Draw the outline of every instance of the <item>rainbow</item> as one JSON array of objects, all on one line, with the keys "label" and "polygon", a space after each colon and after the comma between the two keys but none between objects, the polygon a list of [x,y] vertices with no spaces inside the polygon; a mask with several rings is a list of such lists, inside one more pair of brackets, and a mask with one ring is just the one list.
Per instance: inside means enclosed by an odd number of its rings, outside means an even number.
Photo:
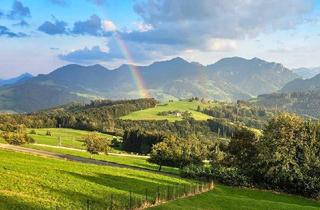
[{"label": "rainbow", "polygon": [[124,56],[127,60],[129,62],[128,65],[130,69],[132,76],[135,82],[137,88],[139,92],[141,98],[151,98],[151,96],[148,90],[146,89],[143,78],[137,66],[133,65],[134,61],[128,48],[123,40],[120,36],[115,30],[113,33],[113,35],[120,49]]}]

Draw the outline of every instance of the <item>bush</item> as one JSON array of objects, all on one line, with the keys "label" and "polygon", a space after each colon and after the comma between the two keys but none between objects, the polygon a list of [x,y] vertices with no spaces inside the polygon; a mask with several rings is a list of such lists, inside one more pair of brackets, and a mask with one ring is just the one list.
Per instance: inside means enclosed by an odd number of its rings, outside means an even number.
[{"label": "bush", "polygon": [[251,186],[252,181],[238,169],[234,167],[226,167],[222,166],[212,167],[204,166],[191,165],[184,167],[180,172],[182,177],[189,178],[203,179],[212,180],[228,185],[237,186]]},{"label": "bush", "polygon": [[2,136],[7,143],[14,145],[20,145],[28,143],[33,143],[34,141],[35,140],[27,135],[26,127],[23,125],[17,125],[13,132],[7,131],[2,132]]},{"label": "bush", "polygon": [[46,136],[52,136],[52,134],[50,130],[47,130],[46,132]]},{"label": "bush", "polygon": [[30,135],[31,134],[35,135],[36,133],[36,131],[34,129],[30,131]]}]

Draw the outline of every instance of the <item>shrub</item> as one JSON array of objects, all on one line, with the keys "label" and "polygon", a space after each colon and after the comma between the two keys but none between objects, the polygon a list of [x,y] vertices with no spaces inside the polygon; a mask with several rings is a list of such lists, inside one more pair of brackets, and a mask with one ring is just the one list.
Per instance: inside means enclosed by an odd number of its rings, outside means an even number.
[{"label": "shrub", "polygon": [[35,135],[36,133],[36,131],[34,129],[30,131],[30,135],[31,134]]},{"label": "shrub", "polygon": [[2,132],[2,134],[1,134],[5,141],[9,143],[9,144],[16,145],[20,145],[28,143],[33,143],[34,141],[35,140],[27,135],[26,127],[23,125],[17,125],[13,132],[7,131]]},{"label": "shrub", "polygon": [[47,130],[46,132],[46,136],[52,136],[52,134],[50,130]]},{"label": "shrub", "polygon": [[252,182],[249,177],[245,175],[238,169],[234,167],[226,167],[222,166],[212,167],[204,166],[190,165],[183,168],[180,173],[182,177],[188,178],[205,179],[210,180],[214,180],[227,185],[238,186],[250,186]]}]

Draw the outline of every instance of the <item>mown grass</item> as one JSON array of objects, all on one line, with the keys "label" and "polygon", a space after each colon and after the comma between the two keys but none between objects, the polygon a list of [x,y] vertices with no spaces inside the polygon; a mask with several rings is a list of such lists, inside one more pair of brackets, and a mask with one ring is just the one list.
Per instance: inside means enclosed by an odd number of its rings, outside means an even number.
[{"label": "mown grass", "polygon": [[312,200],[297,196],[280,194],[276,194],[272,192],[267,191],[263,191],[252,189],[248,189],[219,185],[213,190],[193,197],[176,200],[163,205],[158,206],[150,209],[157,210],[186,210],[184,209],[193,210],[261,210],[309,210],[320,209],[320,202]]},{"label": "mown grass", "polygon": [[91,209],[107,209],[111,201],[111,193],[113,196],[113,205],[127,203],[129,198],[129,190],[136,197],[144,198],[147,188],[149,199],[155,198],[158,185],[164,187],[180,184],[192,184],[192,181],[177,178],[158,174],[150,172],[144,172],[136,170],[118,168],[106,166],[99,166],[68,161],[46,158],[20,153],[13,152],[0,149],[0,172],[1,176],[0,183],[0,210],[23,209],[87,209],[87,199],[90,203]]},{"label": "mown grass", "polygon": [[186,100],[182,100],[180,101],[176,101],[170,102],[163,104],[158,105],[154,108],[151,108],[139,111],[133,112],[125,116],[121,117],[121,119],[126,120],[167,120],[173,122],[178,120],[182,120],[182,117],[174,116],[176,115],[171,115],[163,116],[159,115],[160,112],[169,111],[178,111],[183,112],[187,111],[191,112],[192,116],[195,120],[204,120],[211,119],[211,117],[207,115],[197,111],[196,111],[199,105],[201,108],[206,107],[210,105],[209,103],[202,103],[199,101],[193,101],[191,102]]},{"label": "mown grass", "polygon": [[[98,154],[100,155],[93,155],[92,158],[97,160],[101,160],[110,162],[120,164],[146,169],[156,171],[158,170],[158,165],[154,164],[148,162],[146,157],[134,156],[135,155],[129,156],[123,156],[108,154],[109,155],[102,154]],[[37,145],[28,144],[23,146],[26,147],[41,150],[58,153],[61,154],[66,154],[80,157],[89,158],[90,158],[90,154],[88,152],[82,151],[77,151],[68,149],[60,148],[55,148]],[[163,166],[161,171],[174,174],[179,174],[179,170],[177,168],[167,167]]]},{"label": "mown grass", "polygon": [[[28,134],[36,141],[37,144],[43,144],[57,146],[69,147],[71,148],[84,149],[83,142],[83,137],[90,133],[89,131],[85,131],[72,129],[62,128],[42,128],[44,129],[28,129],[29,133],[33,130],[37,133],[36,134]],[[111,139],[114,137],[111,135],[99,133],[99,135],[100,135],[106,138]],[[47,131],[51,131],[51,136],[46,135]]]}]

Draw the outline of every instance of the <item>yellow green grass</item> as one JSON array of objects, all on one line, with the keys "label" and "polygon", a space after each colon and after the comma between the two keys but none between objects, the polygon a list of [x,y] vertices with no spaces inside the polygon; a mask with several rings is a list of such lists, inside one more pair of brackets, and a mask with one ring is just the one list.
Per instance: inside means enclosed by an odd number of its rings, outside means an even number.
[{"label": "yellow green grass", "polygon": [[[135,156],[134,155],[130,156],[123,156],[114,154],[110,154],[106,155],[104,154],[101,154],[97,155],[93,155],[92,158],[98,160],[106,161],[119,164],[131,166],[139,168],[146,169],[153,171],[157,171],[158,169],[158,165],[151,163],[147,162],[147,157]],[[65,154],[70,155],[87,158],[90,158],[91,155],[88,152],[82,151],[71,150],[66,148],[56,148],[37,145],[29,144],[28,145],[24,145],[24,147],[40,150],[52,152],[60,154]],[[167,167],[163,166],[161,171],[173,174],[179,174],[179,170],[177,168]]]},{"label": "yellow green grass", "polygon": [[[57,146],[69,147],[71,148],[84,149],[83,143],[83,139],[86,135],[90,133],[89,131],[85,131],[72,129],[62,128],[46,128],[42,129],[27,129],[29,133],[33,130],[37,133],[36,134],[28,134],[36,141],[37,144],[43,144]],[[113,136],[106,134],[99,133],[99,135],[112,140]],[[46,135],[47,131],[51,131],[51,136]]]},{"label": "yellow green grass", "polygon": [[113,197],[113,204],[127,204],[130,190],[135,199],[143,199],[148,188],[148,199],[155,198],[158,185],[161,187],[171,186],[179,184],[190,184],[194,183],[191,181],[149,172],[105,166],[99,166],[54,159],[40,157],[26,154],[13,152],[0,149],[0,172],[1,176],[0,183],[0,210],[23,209],[87,209],[87,200],[89,200],[91,209],[106,209],[110,206],[111,194]]},{"label": "yellow green grass", "polygon": [[202,109],[203,107],[207,107],[211,104],[209,103],[203,103],[200,101],[195,101],[182,100],[178,101],[175,101],[162,104],[158,105],[154,108],[151,108],[139,111],[133,112],[125,116],[121,117],[121,119],[126,120],[167,120],[173,122],[178,120],[182,120],[182,117],[180,117],[173,115],[162,116],[158,114],[166,111],[178,111],[183,112],[187,111],[191,112],[192,116],[195,120],[204,120],[211,119],[211,117],[207,115],[197,111],[199,105]]},{"label": "yellow green grass", "polygon": [[169,202],[166,204],[155,207],[149,209],[158,210],[186,210],[184,209],[193,210],[261,210],[313,210],[320,209],[320,202],[312,200],[297,196],[273,193],[268,191],[264,191],[252,189],[248,189],[219,185],[213,190],[193,197],[181,199],[174,201]]}]

